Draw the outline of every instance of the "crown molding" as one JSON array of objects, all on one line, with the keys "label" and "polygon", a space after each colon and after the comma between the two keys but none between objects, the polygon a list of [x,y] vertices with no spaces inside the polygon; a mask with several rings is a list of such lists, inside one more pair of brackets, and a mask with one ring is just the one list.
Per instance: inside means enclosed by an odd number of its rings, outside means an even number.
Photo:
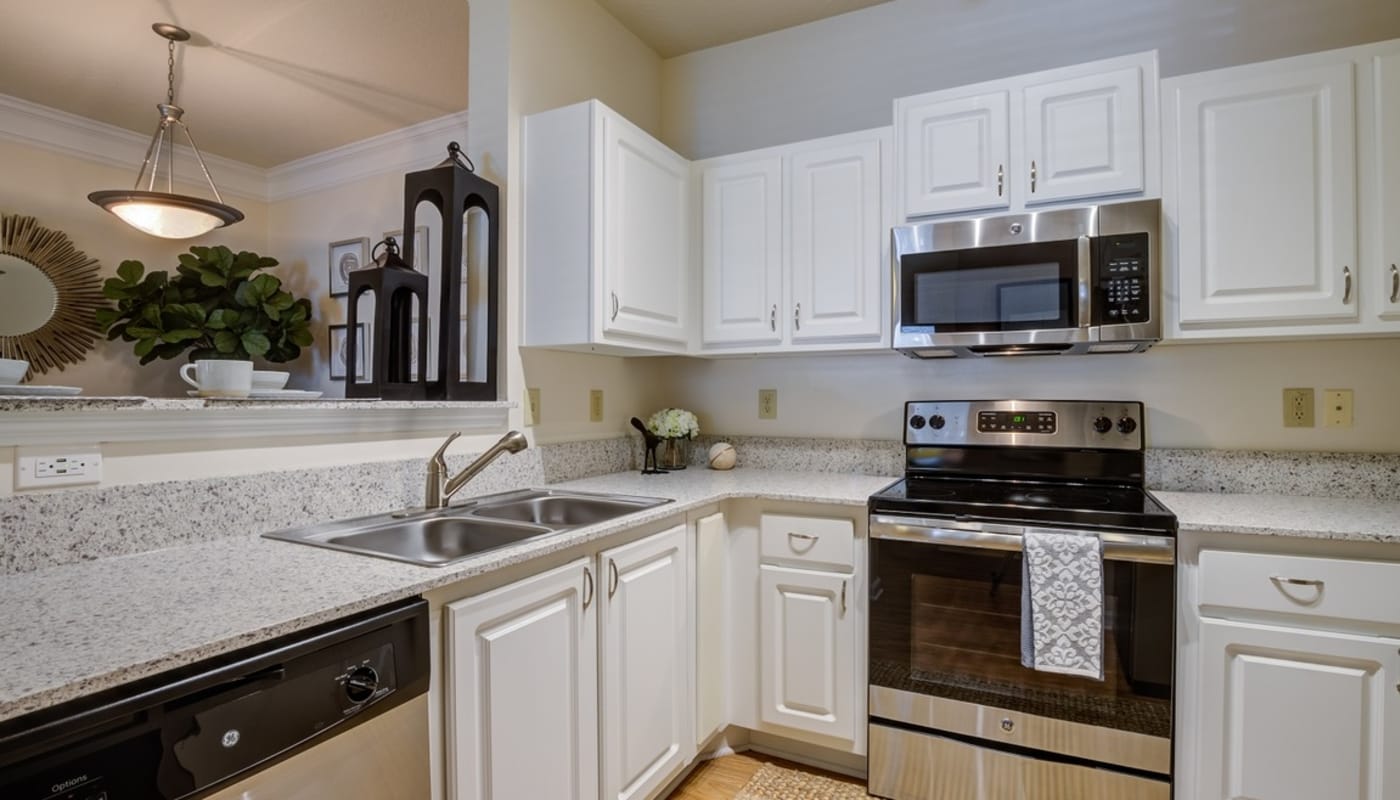
[{"label": "crown molding", "polygon": [[468,111],[462,111],[375,136],[274,167],[267,171],[267,196],[270,201],[277,201],[327,189],[383,173],[400,173],[433,166],[445,159],[447,142],[454,140],[466,143],[468,132]]},{"label": "crown molding", "polygon": [[[398,173],[429,167],[443,160],[447,141],[467,142],[469,112],[461,111],[382,134],[270,168],[263,168],[215,155],[203,154],[221,193],[266,202],[274,202],[335,187],[379,174]],[[151,138],[146,135],[8,95],[0,94],[0,140],[11,141],[135,173],[143,159]],[[176,157],[191,160],[194,153],[185,146],[178,146]]]},{"label": "crown molding", "polygon": [[[150,136],[15,97],[0,94],[0,138],[135,173],[141,165],[150,142]],[[267,170],[217,155],[202,154],[221,193],[267,202]],[[176,147],[177,157],[193,165],[193,151],[182,145]]]}]

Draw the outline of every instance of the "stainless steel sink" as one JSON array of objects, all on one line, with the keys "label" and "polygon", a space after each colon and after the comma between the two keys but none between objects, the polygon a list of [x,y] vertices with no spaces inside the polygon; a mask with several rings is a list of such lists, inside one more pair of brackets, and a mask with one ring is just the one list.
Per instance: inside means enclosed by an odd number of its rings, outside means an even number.
[{"label": "stainless steel sink", "polygon": [[420,510],[377,515],[270,533],[264,537],[429,566],[444,566],[494,549],[615,518],[672,501],[668,499],[541,490],[526,490],[479,498],[466,505],[437,510]]}]

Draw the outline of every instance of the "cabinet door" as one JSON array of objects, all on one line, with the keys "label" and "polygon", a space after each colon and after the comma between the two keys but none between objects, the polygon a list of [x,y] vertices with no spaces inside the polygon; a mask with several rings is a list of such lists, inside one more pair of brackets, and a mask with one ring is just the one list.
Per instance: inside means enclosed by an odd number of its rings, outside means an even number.
[{"label": "cabinet door", "polygon": [[696,742],[697,746],[724,727],[728,718],[726,699],[728,695],[727,669],[731,628],[728,623],[727,550],[729,532],[723,513],[716,513],[696,520],[696,604]]},{"label": "cabinet door", "polygon": [[1021,167],[1027,189],[1027,204],[1143,191],[1145,183],[1145,156],[1142,69],[1135,66],[1103,73],[1028,85],[1023,93],[1025,150],[1028,163]]},{"label": "cabinet door", "polygon": [[864,725],[866,720],[855,720],[855,693],[866,689],[855,685],[855,632],[851,575],[760,565],[760,722],[848,740],[855,740],[857,724]]},{"label": "cabinet door", "polygon": [[596,798],[598,790],[597,709],[597,639],[594,577],[588,560],[581,559],[549,572],[445,606],[446,668],[447,787],[452,800],[517,800],[521,798]]},{"label": "cabinet door", "polygon": [[789,156],[789,190],[785,198],[789,206],[790,238],[788,249],[793,305],[789,310],[792,342],[879,339],[883,326],[882,278],[887,270],[882,256],[885,235],[882,204],[881,139],[868,140],[801,150]]},{"label": "cabinet door", "polygon": [[1355,290],[1357,235],[1355,207],[1356,169],[1353,65],[1348,62],[1287,69],[1240,68],[1244,73],[1232,78],[1233,71],[1208,73],[1178,82],[1167,95],[1175,120],[1166,133],[1169,159],[1176,161],[1179,310],[1181,327],[1225,327],[1249,322],[1346,321],[1357,318]]},{"label": "cabinet door", "polygon": [[1187,730],[1177,740],[1199,747],[1200,773],[1194,797],[1200,800],[1316,800],[1320,797],[1353,800],[1395,800],[1400,797],[1400,760],[1393,756],[1400,744],[1400,695],[1396,690],[1400,660],[1399,641],[1206,619],[1201,623],[1202,676],[1198,736]]},{"label": "cabinet door", "polygon": [[690,294],[688,199],[689,163],[637,128],[609,111],[600,110],[601,202],[595,204],[595,226],[600,226],[602,335],[636,336],[675,342],[687,342],[686,301]]},{"label": "cabinet door", "polygon": [[686,527],[681,525],[659,534],[600,554],[603,581],[600,667],[603,678],[601,691],[603,796],[609,800],[641,800],[661,787],[694,756],[693,695],[690,688],[693,633],[688,600],[688,549]]},{"label": "cabinet door", "polygon": [[745,343],[777,344],[782,342],[784,328],[779,326],[779,309],[782,304],[782,158],[777,156],[743,163],[719,165],[705,169],[702,180],[703,207],[702,226],[703,339],[706,344]]},{"label": "cabinet door", "polygon": [[903,195],[903,213],[908,217],[1009,207],[1009,91],[992,91],[975,96],[923,101],[916,98],[898,101],[897,110],[899,169]]},{"label": "cabinet door", "polygon": [[1372,284],[1380,301],[1377,305],[1383,318],[1394,320],[1400,319],[1400,149],[1395,143],[1400,141],[1400,52],[1373,57],[1372,65],[1375,84],[1376,124],[1375,148],[1379,163],[1377,187],[1379,192],[1378,258],[1374,261],[1380,285]]}]

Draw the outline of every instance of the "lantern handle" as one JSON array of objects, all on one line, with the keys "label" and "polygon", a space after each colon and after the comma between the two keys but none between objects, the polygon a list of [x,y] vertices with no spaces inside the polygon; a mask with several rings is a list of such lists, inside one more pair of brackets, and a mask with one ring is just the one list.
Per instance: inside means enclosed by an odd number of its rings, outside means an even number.
[{"label": "lantern handle", "polygon": [[475,173],[475,165],[467,155],[462,150],[460,146],[456,141],[451,141],[447,146],[449,157],[456,164],[465,168],[470,172]]},{"label": "lantern handle", "polygon": [[377,263],[379,253],[382,248],[386,250],[388,254],[398,256],[400,251],[396,239],[392,236],[388,236],[383,240],[374,245],[371,251],[371,262]]}]

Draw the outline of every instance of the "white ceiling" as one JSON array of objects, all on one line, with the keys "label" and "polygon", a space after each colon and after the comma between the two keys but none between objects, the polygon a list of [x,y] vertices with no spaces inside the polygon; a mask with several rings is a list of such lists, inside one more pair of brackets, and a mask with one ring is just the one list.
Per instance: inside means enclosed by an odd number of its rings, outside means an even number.
[{"label": "white ceiling", "polygon": [[150,135],[159,119],[154,104],[165,101],[167,43],[149,29],[152,22],[170,21],[189,29],[195,38],[177,48],[177,100],[201,150],[260,166],[272,166],[467,108],[468,6],[464,0],[85,0],[9,0],[0,4],[0,92]]},{"label": "white ceiling", "polygon": [[630,30],[665,58],[745,39],[883,3],[889,0],[596,0]]}]

